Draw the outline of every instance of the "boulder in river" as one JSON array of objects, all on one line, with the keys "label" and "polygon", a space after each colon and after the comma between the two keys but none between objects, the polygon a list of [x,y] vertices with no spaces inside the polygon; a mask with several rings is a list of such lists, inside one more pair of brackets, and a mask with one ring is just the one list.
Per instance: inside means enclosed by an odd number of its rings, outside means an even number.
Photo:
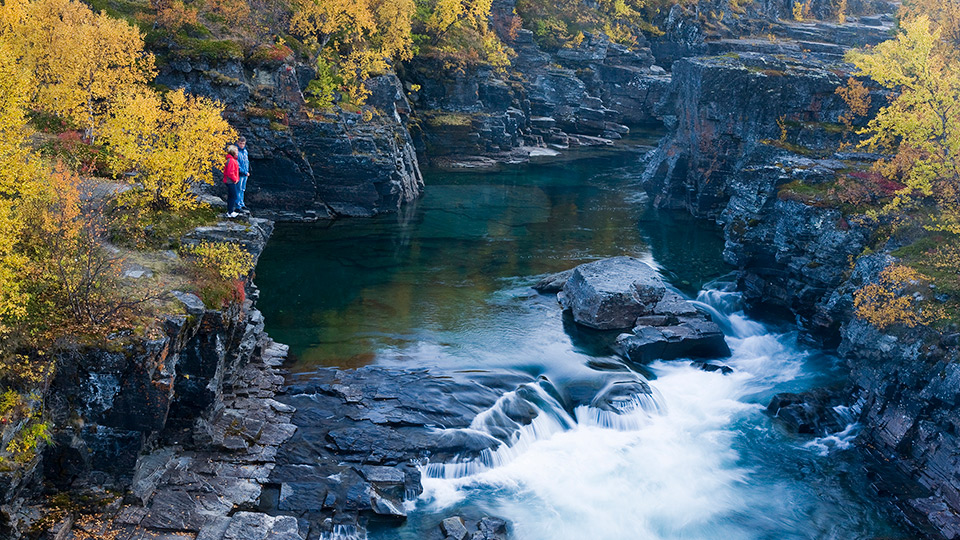
[{"label": "boulder in river", "polygon": [[667,360],[681,358],[709,358],[726,357],[730,355],[730,350],[719,327],[704,316],[680,317],[676,324],[664,326],[638,325],[631,333],[625,333],[618,336],[615,347],[618,352],[630,361],[638,363],[646,363],[659,359]]},{"label": "boulder in river", "polygon": [[651,313],[667,291],[661,278],[653,268],[638,259],[630,257],[615,257],[581,265],[574,269],[558,296],[564,308],[571,310],[575,322],[593,328],[602,330],[631,328],[639,316]]},{"label": "boulder in river", "polygon": [[559,291],[558,298],[563,307],[571,311],[573,319],[578,324],[600,330],[633,328],[633,332],[619,335],[614,349],[628,360],[639,363],[646,363],[656,359],[697,358],[714,358],[730,356],[730,350],[718,325],[698,309],[694,303],[682,297],[678,292],[668,289],[656,271],[644,262],[632,257],[615,257],[581,265],[571,270],[547,276],[534,286],[539,292]]},{"label": "boulder in river", "polygon": [[706,372],[718,372],[724,375],[728,375],[734,372],[734,369],[724,364],[719,364],[701,360],[692,362],[691,366]]}]

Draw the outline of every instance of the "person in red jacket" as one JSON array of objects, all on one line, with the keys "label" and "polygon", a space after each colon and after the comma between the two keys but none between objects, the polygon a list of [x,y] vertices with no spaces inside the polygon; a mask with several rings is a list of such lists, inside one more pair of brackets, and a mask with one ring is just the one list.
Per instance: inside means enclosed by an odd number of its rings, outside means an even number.
[{"label": "person in red jacket", "polygon": [[237,209],[239,194],[239,178],[238,148],[231,144],[227,149],[227,162],[224,168],[224,172],[223,181],[227,188],[227,203],[228,209],[227,218],[234,218],[238,216]]}]

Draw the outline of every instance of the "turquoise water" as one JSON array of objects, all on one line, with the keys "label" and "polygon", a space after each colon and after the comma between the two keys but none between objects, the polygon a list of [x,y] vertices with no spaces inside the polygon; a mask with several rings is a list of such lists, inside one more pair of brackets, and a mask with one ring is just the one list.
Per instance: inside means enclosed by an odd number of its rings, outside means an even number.
[{"label": "turquoise water", "polygon": [[702,372],[682,361],[658,362],[636,372],[655,389],[656,410],[640,407],[612,423],[585,411],[573,417],[563,410],[545,410],[513,444],[494,455],[490,467],[473,467],[468,474],[428,473],[423,497],[408,503],[410,517],[402,528],[371,529],[371,538],[421,538],[434,531],[440,516],[493,514],[510,520],[514,537],[525,540],[590,539],[836,539],[907,538],[871,498],[849,450],[851,435],[812,440],[782,433],[761,410],[775,392],[802,390],[840,380],[844,373],[835,357],[800,347],[790,329],[772,329],[739,313],[736,292],[716,290],[716,279],[730,271],[721,261],[722,238],[714,225],[650,208],[639,183],[641,153],[623,149],[574,159],[506,168],[498,172],[426,173],[427,194],[400,214],[309,225],[280,224],[260,260],[256,280],[261,289],[260,305],[272,338],[291,345],[296,371],[308,372],[315,366],[353,367],[370,364],[422,368],[469,378],[473,373],[524,372],[560,385],[608,370],[631,370],[608,351],[613,335],[576,328],[561,312],[553,296],[538,294],[529,287],[544,275],[607,256],[632,255],[648,261],[681,291],[704,302],[726,329],[734,375]]},{"label": "turquoise water", "polygon": [[509,168],[499,173],[427,173],[427,195],[401,213],[366,219],[350,219],[313,225],[279,224],[257,267],[257,282],[263,292],[259,306],[267,316],[269,334],[289,346],[303,369],[313,365],[354,367],[374,362],[404,364],[415,349],[450,346],[454,355],[473,344],[486,350],[488,338],[497,333],[498,346],[509,347],[511,338],[522,340],[539,325],[549,332],[554,322],[530,317],[528,312],[515,310],[509,296],[533,294],[526,286],[530,276],[565,270],[584,262],[615,255],[632,255],[651,260],[651,249],[661,253],[659,260],[677,285],[693,293],[706,281],[728,271],[720,262],[721,238],[715,228],[679,213],[666,214],[648,209],[639,180],[638,153],[612,152],[589,158]]}]

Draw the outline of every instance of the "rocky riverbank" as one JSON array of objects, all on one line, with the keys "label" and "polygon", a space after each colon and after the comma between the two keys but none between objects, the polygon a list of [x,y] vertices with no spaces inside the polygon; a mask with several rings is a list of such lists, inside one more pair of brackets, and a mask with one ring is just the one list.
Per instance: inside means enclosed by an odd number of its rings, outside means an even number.
[{"label": "rocky riverbank", "polygon": [[[841,117],[846,107],[833,92],[850,74],[840,58],[850,41],[832,39],[833,26],[792,24],[793,43],[751,43],[741,40],[711,44],[719,56],[680,59],[674,64],[672,87],[660,110],[671,131],[650,158],[644,183],[660,207],[685,208],[695,215],[716,220],[723,227],[726,241],[724,258],[738,269],[739,287],[750,307],[794,317],[814,344],[837,348],[852,372],[847,388],[776,397],[769,410],[794,430],[822,435],[844,429],[848,418],[835,412],[840,405],[864,426],[856,441],[875,480],[876,495],[893,499],[905,518],[926,536],[960,537],[958,485],[952,471],[958,470],[955,407],[960,397],[953,382],[957,345],[955,335],[927,328],[883,332],[853,316],[853,290],[875,280],[899,244],[872,245],[879,224],[858,214],[856,208],[828,201],[839,177],[867,168],[878,156],[837,151],[845,136]],[[887,37],[890,18],[880,17],[846,27],[844,35],[858,43],[874,43]],[[875,108],[884,102],[877,94],[872,101]],[[863,257],[870,246],[880,253]]]},{"label": "rocky riverbank", "polygon": [[[5,537],[84,538],[155,538],[178,533],[207,538],[298,538],[296,521],[255,513],[263,484],[273,467],[278,447],[296,430],[288,420],[294,410],[272,399],[284,380],[278,370],[286,355],[286,347],[270,340],[263,331],[264,319],[255,306],[259,290],[248,281],[244,300],[219,310],[207,308],[196,295],[177,291],[170,293],[182,307],[182,314],[167,315],[160,323],[161,333],[153,337],[111,336],[112,346],[92,348],[80,346],[58,355],[56,374],[46,397],[46,412],[53,424],[53,442],[12,480],[30,480],[6,484],[3,503]],[[272,222],[253,218],[247,223],[225,222],[191,231],[182,242],[216,241],[236,243],[257,257],[271,234]]]},{"label": "rocky riverbank", "polygon": [[[112,348],[77,349],[62,355],[46,401],[55,439],[33,463],[4,476],[3,529],[6,538],[82,539],[103,538],[189,538],[207,540],[301,540],[362,535],[369,519],[402,520],[406,514],[406,503],[419,495],[422,460],[470,459],[505,442],[483,437],[470,446],[463,437],[437,435],[433,426],[442,425],[454,430],[468,427],[478,412],[494,405],[505,386],[529,384],[532,380],[498,381],[478,394],[475,385],[417,371],[327,369],[286,385],[282,368],[288,349],[265,335],[263,315],[255,308],[260,291],[248,280],[244,300],[220,310],[209,309],[193,293],[172,292],[184,314],[167,316],[162,322],[163,335],[151,340],[131,336]],[[191,231],[181,241],[186,244],[202,241],[232,242],[258,257],[270,236],[273,223],[253,217],[247,222],[225,222]],[[437,539],[506,540],[507,523],[491,516],[437,516],[434,534]],[[457,400],[457,393],[474,393],[474,401]]]}]

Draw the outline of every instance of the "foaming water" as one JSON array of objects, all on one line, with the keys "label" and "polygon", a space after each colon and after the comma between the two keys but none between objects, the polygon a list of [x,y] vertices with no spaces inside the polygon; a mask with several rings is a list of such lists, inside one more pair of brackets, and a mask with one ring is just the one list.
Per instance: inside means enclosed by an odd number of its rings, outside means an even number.
[{"label": "foaming water", "polygon": [[360,529],[352,525],[334,525],[331,531],[327,532],[321,532],[319,536],[319,540],[367,540],[368,536],[366,530]]},{"label": "foaming water", "polygon": [[[735,369],[729,376],[705,372],[681,361],[657,362],[649,366],[656,376],[650,394],[624,396],[611,407],[578,406],[571,416],[537,383],[520,390],[536,397],[538,410],[534,419],[505,437],[490,426],[504,426],[504,409],[516,408],[517,393],[508,393],[493,408],[480,414],[470,428],[507,442],[476,461],[427,465],[423,481],[425,490],[416,510],[427,514],[468,506],[511,520],[518,539],[680,539],[867,538],[863,517],[821,508],[820,493],[805,483],[788,478],[769,479],[768,465],[754,459],[764,445],[780,437],[762,413],[762,402],[755,399],[804,378],[808,353],[797,346],[791,335],[775,334],[738,312],[724,311],[740,307],[735,292],[703,291],[697,301],[726,330],[733,355],[723,362]],[[857,428],[853,425],[842,433],[807,443],[818,455],[847,447]]]},{"label": "foaming water", "polygon": [[849,449],[852,445],[859,432],[861,427],[859,423],[854,422],[847,425],[842,431],[825,436],[816,438],[803,444],[803,447],[816,451],[820,456],[828,456],[832,451]]},{"label": "foaming water", "polygon": [[625,395],[587,405],[577,405],[572,415],[568,413],[558,399],[545,389],[543,381],[523,385],[515,391],[504,393],[493,406],[477,415],[468,428],[440,430],[436,436],[458,438],[464,436],[473,437],[493,443],[495,447],[482,450],[478,456],[441,463],[428,463],[421,469],[426,478],[445,480],[458,480],[474,476],[509,465],[529,453],[538,444],[565,432],[588,427],[593,427],[622,431],[637,430],[648,424],[651,415],[661,413],[665,408],[659,393]]}]

